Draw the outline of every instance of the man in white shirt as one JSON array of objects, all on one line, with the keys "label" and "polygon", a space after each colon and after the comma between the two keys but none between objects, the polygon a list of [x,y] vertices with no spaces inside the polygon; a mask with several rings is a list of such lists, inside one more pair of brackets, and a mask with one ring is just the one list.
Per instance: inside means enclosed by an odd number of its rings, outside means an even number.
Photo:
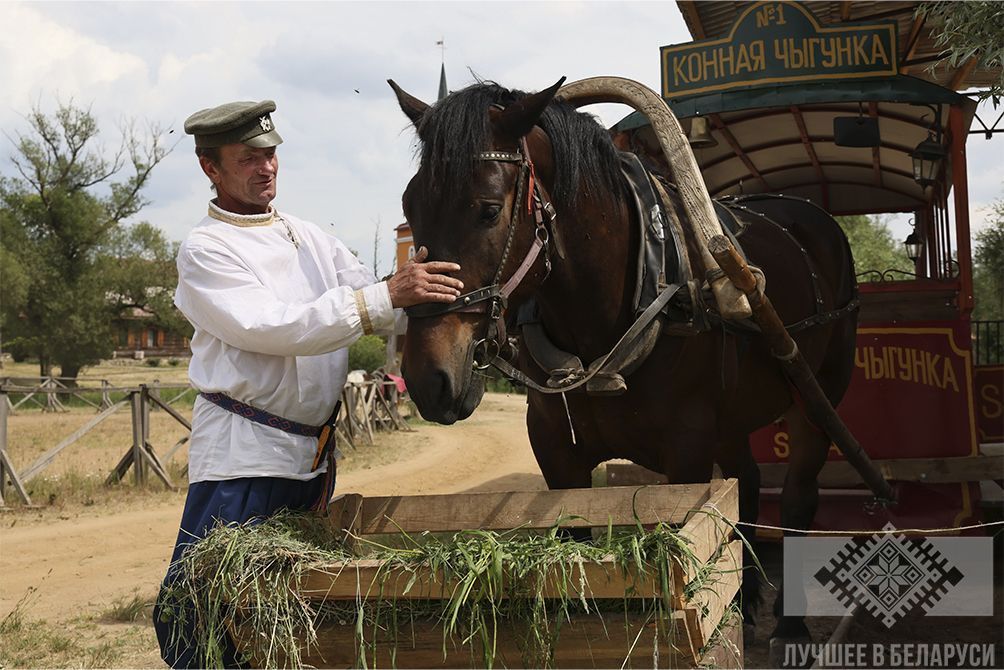
[{"label": "man in white shirt", "polygon": [[[425,262],[426,250],[385,282],[379,282],[342,243],[311,224],[274,208],[278,163],[275,147],[282,142],[271,118],[274,102],[233,102],[193,114],[185,123],[185,132],[194,135],[200,165],[213,184],[217,197],[209,203],[207,216],[189,233],[178,254],[179,283],[174,302],[195,327],[189,377],[200,393],[194,406],[189,451],[189,489],[172,563],[179,558],[184,548],[219,522],[240,522],[268,516],[281,509],[324,509],[334,485],[333,418],[348,371],[348,346],[363,334],[393,330],[396,309],[427,302],[453,302],[464,285],[447,274],[461,269],[452,262]],[[171,614],[159,606],[154,618],[163,658],[171,667],[201,667],[201,653],[171,625]],[[241,664],[231,648],[226,664]],[[170,584],[173,574],[170,568],[164,584]]]}]

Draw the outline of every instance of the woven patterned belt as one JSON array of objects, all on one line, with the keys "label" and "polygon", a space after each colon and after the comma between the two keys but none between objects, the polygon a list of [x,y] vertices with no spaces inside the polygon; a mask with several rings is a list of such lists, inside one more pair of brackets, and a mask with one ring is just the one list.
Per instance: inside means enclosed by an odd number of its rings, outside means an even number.
[{"label": "woven patterned belt", "polygon": [[222,393],[208,393],[202,392],[201,396],[210,402],[228,411],[254,422],[274,428],[292,434],[316,438],[320,436],[323,428],[333,422],[334,417],[327,423],[321,426],[314,426],[297,422],[271,413],[239,401]]}]

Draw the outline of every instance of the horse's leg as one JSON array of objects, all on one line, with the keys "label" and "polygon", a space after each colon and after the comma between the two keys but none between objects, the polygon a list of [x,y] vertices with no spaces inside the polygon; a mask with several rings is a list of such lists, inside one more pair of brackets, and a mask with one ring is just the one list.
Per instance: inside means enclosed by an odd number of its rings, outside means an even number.
[{"label": "horse's leg", "polygon": [[570,427],[560,397],[549,397],[531,402],[527,415],[527,423],[528,435],[536,460],[549,489],[586,488],[591,485],[591,474],[595,464],[589,459],[583,445],[574,445]]},{"label": "horse's leg", "polygon": [[[531,400],[527,415],[528,436],[539,467],[549,489],[588,488],[592,482],[592,471],[599,461],[589,457],[589,451],[581,444],[574,444],[568,416],[559,396]],[[576,541],[587,542],[592,541],[592,532],[590,528],[561,529],[560,536]]]},{"label": "horse's leg", "polygon": [[[759,514],[760,488],[760,471],[750,449],[748,436],[744,435],[722,441],[719,445],[716,459],[722,471],[723,476],[727,478],[739,478],[739,521],[748,524],[756,524]],[[743,546],[743,576],[741,590],[737,595],[741,609],[744,625],[744,644],[749,645],[754,644],[756,615],[762,598],[760,570],[756,568],[753,553],[750,548],[755,539],[755,533],[751,526],[744,526],[739,529],[746,537],[747,541]]]},{"label": "horse's leg", "polygon": [[[788,470],[781,495],[780,506],[781,525],[786,528],[796,529],[794,533],[785,531],[785,535],[802,535],[797,531],[808,530],[813,520],[818,506],[819,492],[817,478],[825,462],[830,442],[829,438],[809,422],[800,408],[796,405],[791,407],[785,415],[791,445]],[[810,642],[811,637],[802,615],[785,615],[783,608],[785,584],[781,583],[773,608],[777,624],[771,636],[770,647],[770,667],[781,667],[786,644]]]}]

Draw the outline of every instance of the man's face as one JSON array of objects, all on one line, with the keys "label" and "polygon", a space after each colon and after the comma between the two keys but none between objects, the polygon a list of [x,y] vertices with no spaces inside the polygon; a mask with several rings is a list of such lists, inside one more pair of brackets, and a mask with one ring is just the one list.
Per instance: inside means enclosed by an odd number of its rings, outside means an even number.
[{"label": "man's face", "polygon": [[200,163],[204,171],[216,187],[219,205],[224,209],[239,214],[251,214],[264,213],[276,194],[278,163],[275,147],[263,148],[255,148],[242,144],[230,144],[220,147],[220,160],[218,165],[205,158],[200,158]]}]

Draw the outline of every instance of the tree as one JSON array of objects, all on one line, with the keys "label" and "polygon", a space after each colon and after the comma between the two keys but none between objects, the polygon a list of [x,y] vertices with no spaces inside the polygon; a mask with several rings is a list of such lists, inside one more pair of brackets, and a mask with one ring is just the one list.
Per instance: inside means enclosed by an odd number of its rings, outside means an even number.
[{"label": "tree", "polygon": [[972,317],[975,320],[997,320],[1004,319],[1004,200],[999,200],[993,204],[994,215],[988,227],[975,234],[974,267],[973,271],[975,306]]},{"label": "tree", "polygon": [[862,274],[873,270],[880,274],[888,270],[897,270],[903,272],[912,272],[914,268],[912,263],[906,256],[902,246],[894,240],[886,222],[880,217],[870,217],[863,215],[836,217],[848,238],[855,263],[855,270],[863,281],[876,280],[877,276],[869,276]]},{"label": "tree", "polygon": [[[977,66],[992,69],[1004,66],[1004,9],[999,2],[986,1],[962,2],[939,0],[921,3],[916,10],[916,15],[924,17],[935,28],[932,32],[936,47],[944,48],[944,56],[953,68],[961,67],[971,58],[976,58]],[[1001,70],[998,81],[982,96],[998,99],[1004,94],[1004,70]]]},{"label": "tree", "polygon": [[113,347],[112,322],[125,306],[139,306],[171,319],[164,308],[165,292],[175,285],[165,264],[173,250],[159,231],[145,223],[127,228],[124,222],[148,204],[141,194],[153,170],[171,151],[161,144],[160,130],[152,125],[142,137],[131,123],[123,127],[121,145],[110,159],[100,147],[97,121],[90,111],[71,103],[59,105],[51,117],[36,106],[26,118],[31,131],[11,138],[15,150],[11,158],[17,175],[0,178],[0,257],[3,275],[0,312],[5,347],[17,356],[38,356],[41,375],[50,375],[52,364],[59,363],[63,376],[75,378],[81,368],[111,354]]},{"label": "tree", "polygon": [[349,347],[349,358],[348,362],[350,370],[364,370],[369,373],[383,366],[386,362],[386,342],[382,337],[375,335],[364,335]]}]

